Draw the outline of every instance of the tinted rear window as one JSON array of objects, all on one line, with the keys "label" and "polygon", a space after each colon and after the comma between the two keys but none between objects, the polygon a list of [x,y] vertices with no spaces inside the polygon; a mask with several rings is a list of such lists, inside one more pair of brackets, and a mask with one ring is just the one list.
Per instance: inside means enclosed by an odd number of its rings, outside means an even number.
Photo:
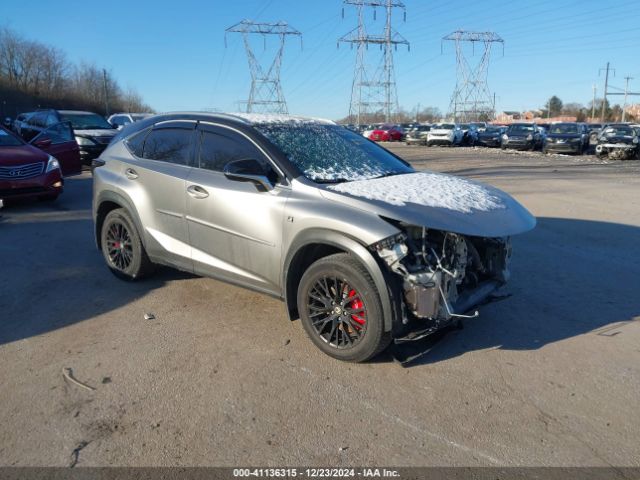
[{"label": "tinted rear window", "polygon": [[189,129],[173,128],[164,128],[151,131],[146,138],[144,145],[143,158],[182,165],[189,165],[189,160],[190,143],[193,130]]}]

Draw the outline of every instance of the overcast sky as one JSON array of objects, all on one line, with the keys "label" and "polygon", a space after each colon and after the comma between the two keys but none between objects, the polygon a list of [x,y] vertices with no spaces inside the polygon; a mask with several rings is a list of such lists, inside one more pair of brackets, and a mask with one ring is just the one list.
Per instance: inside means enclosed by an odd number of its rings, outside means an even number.
[{"label": "overcast sky", "polygon": [[[236,112],[249,95],[250,76],[241,36],[229,35],[225,49],[224,30],[244,18],[260,21],[286,21],[303,33],[303,49],[295,37],[287,40],[282,69],[282,84],[290,113],[337,118],[347,115],[356,53],[346,45],[336,46],[338,38],[356,27],[355,8],[346,6],[343,20],[341,0],[246,0],[172,1],[148,0],[99,2],[31,0],[27,9],[22,1],[2,1],[0,24],[8,25],[25,36],[63,49],[73,61],[86,60],[109,69],[123,86],[134,86],[157,111],[215,109]],[[616,71],[610,80],[613,90],[624,87],[624,76],[632,76],[631,88],[640,92],[640,0],[605,2],[598,0],[461,1],[405,0],[407,15],[405,23],[400,12],[393,19],[394,28],[411,43],[411,52],[399,47],[395,57],[399,104],[410,111],[418,104],[447,110],[456,79],[455,51],[452,44],[441,45],[441,37],[457,29],[497,32],[505,41],[504,57],[500,46],[493,51],[488,77],[490,90],[496,93],[498,110],[519,110],[541,107],[552,94],[566,102],[589,103],[594,83],[602,94],[603,76],[599,71],[609,60]],[[267,62],[278,42],[268,37],[265,50],[261,40],[253,44],[259,57]],[[379,11],[375,23],[370,12],[366,19],[371,30],[383,28],[384,11]],[[367,52],[374,62],[380,53],[374,47]],[[478,48],[474,56],[468,51],[471,62],[480,59]]]}]

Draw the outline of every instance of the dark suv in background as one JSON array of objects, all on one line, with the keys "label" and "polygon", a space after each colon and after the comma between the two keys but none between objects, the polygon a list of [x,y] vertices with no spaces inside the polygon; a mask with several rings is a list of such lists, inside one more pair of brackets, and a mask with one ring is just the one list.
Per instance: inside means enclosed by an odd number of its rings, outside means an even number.
[{"label": "dark suv in background", "polygon": [[547,132],[543,148],[543,153],[555,152],[581,154],[585,153],[589,146],[589,133],[584,124],[572,122],[564,122],[551,124]]},{"label": "dark suv in background", "polygon": [[81,159],[84,164],[89,164],[104,151],[117,132],[118,131],[101,116],[95,113],[83,111],[63,110],[52,110],[42,110],[35,112],[24,120],[21,126],[20,135],[28,142],[37,135],[51,126],[63,122],[69,122],[73,128],[75,139],[79,146]]}]

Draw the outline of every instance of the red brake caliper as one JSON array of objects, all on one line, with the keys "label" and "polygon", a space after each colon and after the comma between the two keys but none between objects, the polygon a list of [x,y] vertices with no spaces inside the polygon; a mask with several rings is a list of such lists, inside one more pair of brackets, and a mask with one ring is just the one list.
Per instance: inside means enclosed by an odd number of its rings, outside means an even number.
[{"label": "red brake caliper", "polygon": [[[359,317],[355,314],[351,316],[352,320],[361,325],[363,325],[366,323],[365,312],[361,312]],[[349,305],[351,309],[357,310],[363,308],[363,303],[360,298],[355,298]],[[348,297],[354,296],[358,293],[353,289],[348,292]]]}]

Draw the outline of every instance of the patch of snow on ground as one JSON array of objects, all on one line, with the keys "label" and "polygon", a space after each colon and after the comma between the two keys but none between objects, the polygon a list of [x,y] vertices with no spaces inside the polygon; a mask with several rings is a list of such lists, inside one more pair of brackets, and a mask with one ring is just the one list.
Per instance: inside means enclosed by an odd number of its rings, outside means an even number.
[{"label": "patch of snow on ground", "polygon": [[278,114],[268,114],[246,113],[230,113],[227,115],[230,115],[241,118],[253,124],[278,124],[289,123],[306,124],[310,123],[317,124],[331,125],[335,124],[333,121],[320,118],[295,116]]},{"label": "patch of snow on ground", "polygon": [[404,206],[408,203],[412,203],[426,206],[443,208],[468,213],[474,210],[481,211],[487,211],[506,208],[499,196],[493,193],[491,187],[487,187],[465,179],[453,176],[428,172],[421,172],[374,179],[353,181],[329,186],[330,190],[372,200],[379,200],[397,206]]}]

